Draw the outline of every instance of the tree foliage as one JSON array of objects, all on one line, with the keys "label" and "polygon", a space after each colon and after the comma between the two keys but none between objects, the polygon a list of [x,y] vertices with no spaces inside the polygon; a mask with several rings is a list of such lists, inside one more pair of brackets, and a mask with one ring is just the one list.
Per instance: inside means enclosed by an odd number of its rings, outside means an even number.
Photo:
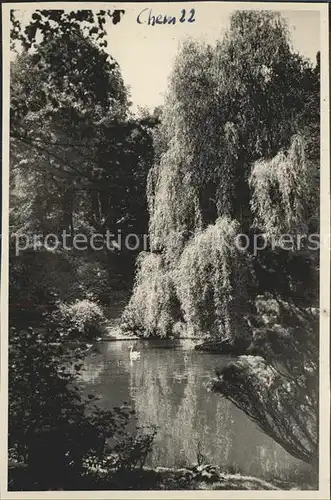
[{"label": "tree foliage", "polygon": [[[135,119],[129,112],[129,98],[117,63],[105,50],[106,20],[111,14],[114,23],[120,12],[82,10],[74,11],[36,10],[25,30],[18,23],[14,39],[22,40],[24,48],[11,66],[11,151],[13,171],[24,172],[19,185],[28,178],[32,191],[40,194],[39,211],[63,214],[64,220],[53,221],[73,231],[73,226],[82,222],[98,231],[118,229],[129,232],[133,225],[137,225],[140,232],[146,227],[146,203],[145,198],[147,173],[150,167],[153,155],[151,131],[158,121],[157,116]],[[45,184],[54,195],[45,202]],[[29,41],[28,30],[35,30],[39,35]],[[137,216],[140,210],[142,217]]]},{"label": "tree foliage", "polygon": [[23,29],[22,24],[15,10],[11,10],[11,40],[14,47],[16,42],[20,42],[24,50],[28,50],[35,47],[36,45],[45,44],[53,38],[55,33],[61,36],[62,38],[69,37],[74,33],[84,34],[86,38],[88,37],[95,42],[101,47],[107,47],[107,40],[104,40],[107,34],[105,27],[108,17],[114,25],[121,21],[121,16],[126,12],[123,10],[100,10],[96,12],[92,10],[86,10],[68,11],[56,9],[48,10],[38,9],[33,12],[29,21]]},{"label": "tree foliage", "polygon": [[[129,232],[145,233],[147,222],[146,181],[153,155],[152,131],[158,121],[157,116],[147,116],[137,119],[129,113],[129,97],[122,79],[119,66],[86,29],[97,23],[99,18],[90,11],[65,12],[49,11],[37,11],[31,22],[40,32],[35,41],[24,45],[24,49],[11,65],[11,210],[10,223],[12,232],[33,236],[53,233],[61,239],[63,230],[70,234],[69,247],[75,233],[80,232],[89,236],[97,232],[104,234],[108,230],[115,236],[121,230],[124,239]],[[124,282],[133,264],[134,252],[116,252],[112,249],[98,253],[99,270],[94,274],[108,272],[109,276],[124,274]],[[71,252],[71,257],[66,259],[72,264],[73,277],[79,264],[86,266],[95,255]],[[39,259],[40,253],[34,254],[30,252],[28,260]],[[80,299],[88,297],[74,286]],[[104,289],[98,288],[103,299],[108,300]],[[27,37],[21,27],[18,38]],[[105,22],[101,22],[98,33],[105,28]],[[56,253],[60,262],[63,257],[60,252]],[[48,260],[43,254],[41,261]],[[56,293],[62,294],[60,286]],[[88,285],[86,293],[91,293]],[[18,276],[12,280],[18,282]]]},{"label": "tree foliage", "polygon": [[[245,320],[246,306],[249,284],[252,279],[250,262],[244,251],[239,249],[240,241],[238,236],[239,224],[226,217],[217,219],[215,224],[195,236],[186,246],[181,256],[178,268],[174,273],[177,293],[184,316],[184,321],[189,324],[197,336],[204,333],[220,340],[231,343],[235,342],[237,336],[244,338],[247,327]],[[238,248],[233,244],[238,238]]]},{"label": "tree foliage", "polygon": [[281,151],[269,161],[261,160],[255,163],[249,180],[252,193],[251,204],[252,210],[256,215],[255,225],[264,229],[268,237],[274,236],[278,237],[282,234],[294,235],[301,234],[307,234],[307,203],[310,185],[308,168],[305,158],[302,137],[295,136],[288,152]]}]

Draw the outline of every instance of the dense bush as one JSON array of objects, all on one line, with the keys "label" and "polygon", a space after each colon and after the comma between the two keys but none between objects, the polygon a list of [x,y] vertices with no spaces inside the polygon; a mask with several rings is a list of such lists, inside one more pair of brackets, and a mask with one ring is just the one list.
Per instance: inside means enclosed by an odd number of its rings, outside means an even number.
[{"label": "dense bush", "polygon": [[88,299],[80,300],[78,299],[71,303],[60,303],[57,310],[54,314],[54,320],[56,321],[57,325],[62,331],[64,336],[70,339],[74,338],[82,340],[94,339],[103,332],[103,324],[105,320],[104,314],[102,308],[96,303]]}]

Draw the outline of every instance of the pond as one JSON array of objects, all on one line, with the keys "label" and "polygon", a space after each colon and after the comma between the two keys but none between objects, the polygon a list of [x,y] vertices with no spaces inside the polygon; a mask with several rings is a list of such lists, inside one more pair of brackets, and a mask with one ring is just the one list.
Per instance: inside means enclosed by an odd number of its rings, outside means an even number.
[{"label": "pond", "polygon": [[100,396],[100,407],[109,409],[126,401],[135,408],[140,426],[156,425],[158,431],[147,465],[151,466],[184,467],[196,464],[198,451],[203,455],[206,463],[230,467],[234,471],[266,478],[277,477],[284,479],[298,473],[308,471],[309,466],[291,456],[273,440],[260,431],[257,427],[245,414],[229,401],[207,390],[207,383],[214,374],[214,369],[231,361],[229,357],[195,351],[191,341],[185,340],[172,343],[160,341],[138,341],[133,345],[140,353],[140,359],[130,361],[130,341],[120,341],[102,342],[98,345],[98,353],[93,353],[86,358],[81,382],[84,392]]}]

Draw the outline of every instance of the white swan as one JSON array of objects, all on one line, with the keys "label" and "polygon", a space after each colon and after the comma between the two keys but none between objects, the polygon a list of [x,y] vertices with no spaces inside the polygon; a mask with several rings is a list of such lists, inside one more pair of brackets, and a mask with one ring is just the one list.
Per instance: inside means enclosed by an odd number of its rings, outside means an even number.
[{"label": "white swan", "polygon": [[133,351],[133,345],[131,345],[130,348],[130,361],[136,360],[140,358],[140,351]]}]

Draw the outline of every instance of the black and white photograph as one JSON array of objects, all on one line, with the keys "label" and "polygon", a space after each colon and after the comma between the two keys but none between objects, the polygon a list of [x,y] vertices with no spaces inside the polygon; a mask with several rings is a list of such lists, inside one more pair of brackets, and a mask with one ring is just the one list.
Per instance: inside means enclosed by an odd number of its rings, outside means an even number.
[{"label": "black and white photograph", "polygon": [[1,497],[5,499],[136,498],[330,498],[330,403],[329,332],[330,304],[329,27],[327,3],[181,2],[139,2],[106,3],[7,3],[3,5],[3,123],[1,314]]}]

